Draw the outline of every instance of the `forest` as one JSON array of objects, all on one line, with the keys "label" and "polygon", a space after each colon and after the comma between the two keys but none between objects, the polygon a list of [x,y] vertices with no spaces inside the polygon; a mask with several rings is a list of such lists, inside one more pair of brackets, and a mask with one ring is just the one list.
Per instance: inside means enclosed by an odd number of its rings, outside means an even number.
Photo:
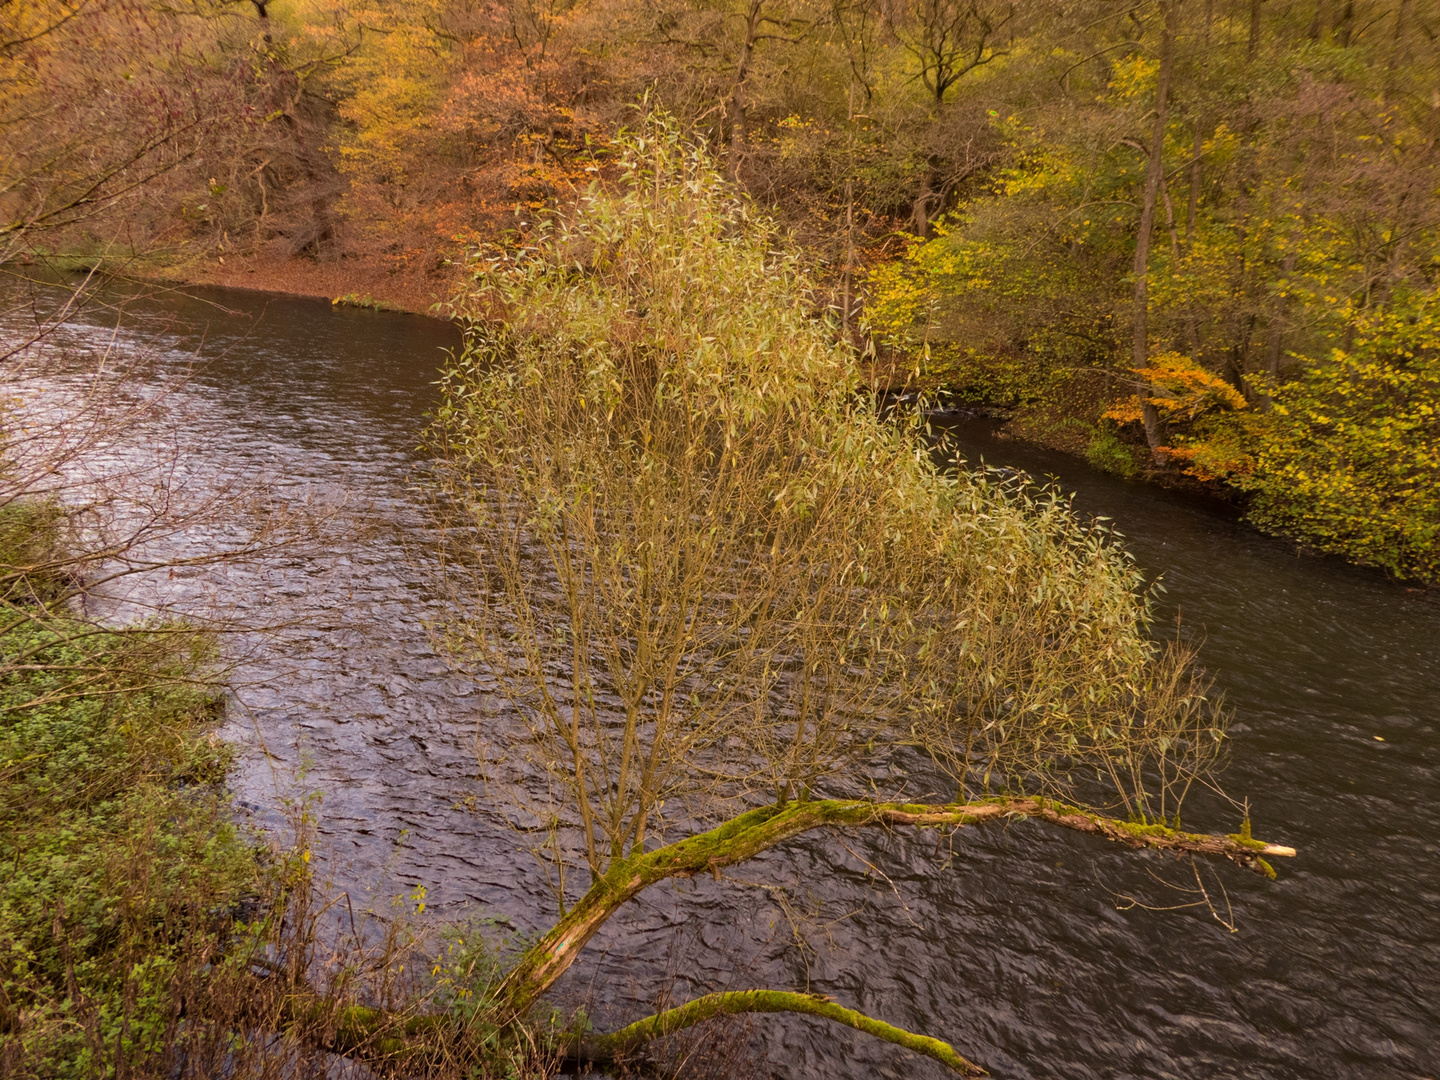
[{"label": "forest", "polygon": [[959,0],[616,0],[378,3],[343,0],[154,4],[135,0],[7,4],[0,106],[10,147],[3,180],[5,257],[41,258],[123,261],[135,271],[203,278],[306,264],[327,268],[336,298],[384,304],[386,290],[412,307],[450,300],[480,252],[519,245],[591,184],[613,181],[616,136],[660,106],[711,149],[732,184],[777,218],[801,251],[843,333],[869,352],[880,378],[1001,411],[1015,436],[1083,455],[1099,469],[1227,493],[1259,527],[1423,583],[1440,574],[1435,279],[1440,13],[1426,0],[1183,0],[1150,3]]},{"label": "forest", "polygon": [[[0,581],[0,1003],[0,1073],[38,1078],[353,1075],[452,1078],[740,1075],[725,1018],[785,1013],[873,1036],[906,1067],[980,1076],[1005,1042],[982,1020],[939,1006],[906,1028],[811,987],[749,986],[742,971],[616,1025],[574,998],[571,970],[658,890],[775,873],[796,842],[840,848],[902,894],[849,844],[916,842],[916,879],[998,872],[955,846],[992,831],[1019,862],[1056,843],[1137,863],[1164,899],[1108,893],[1104,912],[1199,918],[1231,936],[1307,850],[1221,780],[1249,728],[1201,660],[1205,646],[1103,514],[1083,513],[1057,485],[959,460],[935,420],[957,414],[997,421],[1003,438],[1074,456],[1118,486],[1151,484],[1236,508],[1250,526],[1373,587],[1425,596],[1440,576],[1440,10],[1429,0],[18,0],[0,2]],[[388,542],[380,515],[403,503],[413,533],[375,577],[425,599],[408,646],[445,676],[446,722],[467,724],[465,784],[430,770],[437,800],[502,832],[547,896],[522,931],[491,917],[434,929],[420,873],[379,912],[334,884],[320,796],[288,794],[240,814],[231,786],[257,752],[233,726],[245,649],[278,653],[357,629],[354,587],[288,625],[296,577],[323,594],[338,563]],[[181,435],[207,375],[126,322],[172,284],[238,286],[436,316],[457,341],[428,378],[425,411],[390,458],[411,470],[373,504],[287,500],[287,473],[205,479]],[[1307,811],[1348,828],[1347,815],[1305,776]],[[762,883],[811,957],[792,890]],[[381,423],[337,418],[323,451],[339,475],[345,427]],[[416,732],[381,772],[431,752]],[[375,701],[419,696],[402,677]]]}]

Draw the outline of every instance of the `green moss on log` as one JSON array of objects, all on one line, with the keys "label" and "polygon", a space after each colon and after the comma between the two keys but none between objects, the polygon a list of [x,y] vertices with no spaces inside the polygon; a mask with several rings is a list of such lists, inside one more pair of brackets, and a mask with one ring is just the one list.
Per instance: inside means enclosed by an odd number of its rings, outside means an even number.
[{"label": "green moss on log", "polygon": [[815,1016],[848,1026],[931,1058],[966,1076],[984,1076],[986,1071],[964,1058],[949,1044],[934,1038],[913,1033],[847,1008],[821,996],[773,990],[751,990],[711,994],[636,1022],[616,1032],[589,1040],[584,1044],[581,1056],[606,1061],[655,1039],[718,1016],[765,1012],[786,1012]]}]

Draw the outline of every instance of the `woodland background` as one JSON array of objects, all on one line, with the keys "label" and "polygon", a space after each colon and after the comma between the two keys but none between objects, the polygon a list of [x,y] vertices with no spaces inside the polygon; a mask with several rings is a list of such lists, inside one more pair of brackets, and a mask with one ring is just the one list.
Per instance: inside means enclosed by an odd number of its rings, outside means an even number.
[{"label": "woodland background", "polygon": [[483,249],[524,247],[538,223],[592,183],[614,181],[613,139],[658,106],[711,147],[732,183],[780,221],[802,250],[840,332],[873,354],[884,375],[1007,412],[1012,433],[1076,453],[1113,472],[1210,487],[1243,500],[1257,525],[1409,578],[1440,578],[1440,307],[1436,306],[1440,16],[1432,0],[500,0],[197,0],[9,0],[0,7],[0,259],[120,266],[134,273],[322,292],[355,303],[423,308],[454,293]]}]

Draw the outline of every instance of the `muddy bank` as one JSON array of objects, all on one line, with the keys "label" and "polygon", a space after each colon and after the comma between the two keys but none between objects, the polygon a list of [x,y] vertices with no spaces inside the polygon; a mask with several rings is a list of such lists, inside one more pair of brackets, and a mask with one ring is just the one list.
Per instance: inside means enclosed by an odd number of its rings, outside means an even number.
[{"label": "muddy bank", "polygon": [[325,300],[360,307],[439,317],[444,317],[438,306],[449,297],[458,277],[452,266],[433,271],[419,267],[398,266],[389,260],[357,256],[345,256],[329,260],[294,258],[280,260],[258,256],[209,254],[182,262],[168,263],[137,261],[116,270],[132,278],[169,284],[236,288]]}]

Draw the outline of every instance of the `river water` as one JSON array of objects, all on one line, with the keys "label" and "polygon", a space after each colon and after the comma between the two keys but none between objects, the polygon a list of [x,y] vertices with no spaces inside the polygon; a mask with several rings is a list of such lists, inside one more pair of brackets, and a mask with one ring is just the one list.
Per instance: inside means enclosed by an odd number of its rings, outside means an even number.
[{"label": "river water", "polygon": [[[942,854],[931,835],[812,836],[768,854],[730,880],[662,884],[611,922],[560,986],[561,998],[586,1001],[601,1026],[637,1017],[659,995],[753,986],[810,988],[899,1025],[944,1038],[1001,1077],[1433,1078],[1440,1074],[1440,611],[1435,597],[1254,534],[1229,509],[1096,474],[1075,461],[1000,440],[986,424],[958,423],[952,431],[965,456],[1058,478],[1082,513],[1111,517],[1147,573],[1162,579],[1161,620],[1178,613],[1236,714],[1227,789],[1249,798],[1257,836],[1300,849],[1273,883],[1226,866],[1202,879],[1223,914],[1233,910],[1235,934],[1203,907],[1153,911],[1191,901],[1191,867],[1030,824],[967,830]],[[209,596],[293,625],[242,670],[225,732],[245,747],[235,793],[262,823],[299,792],[318,794],[326,876],[377,912],[424,886],[428,920],[505,916],[520,930],[544,929],[554,909],[540,871],[491,812],[477,762],[477,693],[433,652],[425,623],[439,612],[427,580],[423,515],[411,489],[417,440],[442,354],[459,336],[444,322],[241,291],[194,290],[136,305],[119,347],[155,347],[174,364],[203,362],[174,398],[189,483],[255,473],[283,500],[342,501],[367,530],[317,559],[293,557],[242,572],[199,569]],[[942,1075],[939,1067],[848,1031],[797,1018],[763,1018],[751,1024],[754,1074],[831,1080]],[[70,332],[78,343],[112,341],[113,319],[95,312]],[[808,936],[803,950],[776,900],[776,885]],[[1237,822],[1219,818],[1187,824],[1231,832]]]}]

